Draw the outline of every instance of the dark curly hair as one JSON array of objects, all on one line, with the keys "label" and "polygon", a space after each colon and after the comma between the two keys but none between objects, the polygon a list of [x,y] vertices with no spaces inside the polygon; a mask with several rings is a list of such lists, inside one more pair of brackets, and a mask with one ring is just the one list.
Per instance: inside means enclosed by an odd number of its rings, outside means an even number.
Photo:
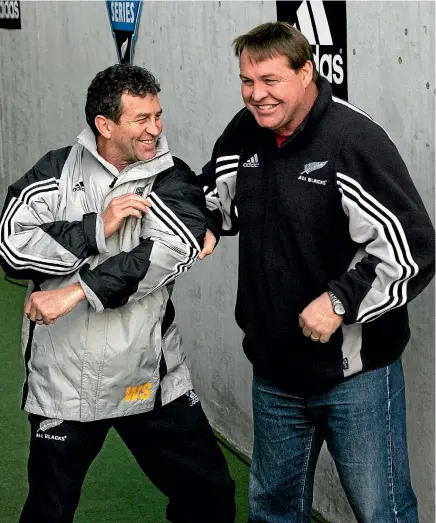
[{"label": "dark curly hair", "polygon": [[97,115],[102,115],[118,124],[121,114],[121,94],[126,93],[137,96],[149,94],[155,95],[160,92],[160,86],[155,77],[147,69],[129,64],[116,64],[98,73],[92,81],[88,89],[85,110],[86,118],[87,122],[97,137],[99,134],[94,122]]}]

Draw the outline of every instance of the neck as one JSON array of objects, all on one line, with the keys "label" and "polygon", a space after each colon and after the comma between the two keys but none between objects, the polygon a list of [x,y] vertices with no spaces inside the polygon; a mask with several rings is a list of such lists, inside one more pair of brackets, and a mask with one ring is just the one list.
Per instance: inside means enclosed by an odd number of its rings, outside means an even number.
[{"label": "neck", "polygon": [[276,133],[284,136],[288,136],[292,135],[305,119],[311,110],[317,98],[318,94],[318,89],[315,82],[311,82],[306,91],[306,95],[291,121],[283,127],[275,131]]},{"label": "neck", "polygon": [[96,138],[97,147],[97,151],[100,156],[109,163],[113,165],[119,172],[123,171],[125,168],[133,163],[126,160],[120,157],[119,152],[115,151],[110,142],[107,140],[105,140],[101,135]]}]

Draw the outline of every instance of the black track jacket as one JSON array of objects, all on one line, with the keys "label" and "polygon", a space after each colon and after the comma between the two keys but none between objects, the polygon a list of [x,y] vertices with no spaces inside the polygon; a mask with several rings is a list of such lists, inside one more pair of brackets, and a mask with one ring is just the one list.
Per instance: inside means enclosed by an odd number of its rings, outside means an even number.
[{"label": "black track jacket", "polygon": [[[324,390],[351,375],[391,363],[400,356],[409,339],[407,303],[421,292],[431,279],[434,272],[434,228],[399,153],[385,131],[366,114],[350,104],[332,96],[329,83],[321,77],[318,83],[319,95],[306,121],[277,149],[274,133],[259,126],[249,111],[244,109],[235,116],[216,143],[211,161],[203,168],[202,179],[209,211],[216,219],[211,231],[223,234],[240,234],[239,282],[236,309],[236,321],[245,333],[244,349],[256,373],[293,392],[305,395]],[[343,301],[346,311],[343,325],[326,344],[315,343],[303,335],[298,323],[299,314],[313,300],[329,289]]]}]

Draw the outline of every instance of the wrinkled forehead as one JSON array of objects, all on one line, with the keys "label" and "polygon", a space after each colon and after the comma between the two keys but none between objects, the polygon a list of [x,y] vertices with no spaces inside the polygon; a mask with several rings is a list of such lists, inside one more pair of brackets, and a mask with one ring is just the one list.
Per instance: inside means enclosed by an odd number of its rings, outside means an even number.
[{"label": "wrinkled forehead", "polygon": [[265,53],[252,55],[244,50],[241,54],[239,66],[240,75],[247,77],[272,75],[286,75],[294,69],[290,65],[288,57],[282,53],[278,53],[274,52],[270,53]]},{"label": "wrinkled forehead", "polygon": [[161,111],[158,95],[151,93],[146,93],[138,95],[126,91],[122,93],[120,101],[120,114],[143,113],[151,114]]},{"label": "wrinkled forehead", "polygon": [[280,50],[274,47],[263,48],[251,47],[245,47],[242,51],[240,57],[239,56],[240,63],[243,56],[246,57],[251,64],[258,64],[265,61],[270,59],[281,58],[285,58],[289,62],[288,57]]}]

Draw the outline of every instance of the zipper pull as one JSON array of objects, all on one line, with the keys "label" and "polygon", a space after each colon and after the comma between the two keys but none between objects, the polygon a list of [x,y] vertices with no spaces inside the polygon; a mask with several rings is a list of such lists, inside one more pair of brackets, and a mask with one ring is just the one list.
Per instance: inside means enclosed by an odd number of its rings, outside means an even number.
[{"label": "zipper pull", "polygon": [[113,181],[110,183],[109,188],[113,188],[117,180],[117,177],[114,177]]}]

